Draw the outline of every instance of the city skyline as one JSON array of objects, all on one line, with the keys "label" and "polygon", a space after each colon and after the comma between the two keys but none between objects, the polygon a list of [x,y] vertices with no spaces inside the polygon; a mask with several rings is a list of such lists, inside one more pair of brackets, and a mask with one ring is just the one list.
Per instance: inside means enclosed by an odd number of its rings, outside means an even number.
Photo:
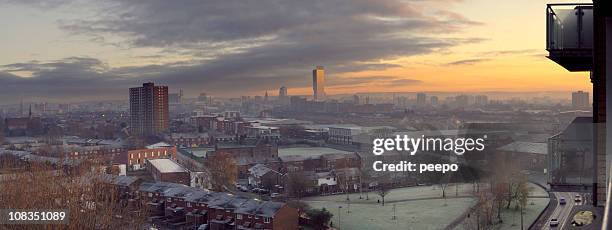
[{"label": "city skyline", "polygon": [[[436,1],[401,2],[396,0],[347,2],[338,4],[287,2],[282,6],[302,14],[288,14],[268,2],[235,6],[213,1],[167,6],[162,2],[96,2],[62,0],[49,2],[37,1],[0,1],[6,35],[2,39],[3,53],[0,57],[0,83],[11,87],[0,94],[5,101],[23,100],[37,101],[41,98],[58,101],[124,99],[122,88],[137,86],[142,82],[153,81],[174,88],[183,88],[187,97],[193,97],[204,91],[224,97],[261,94],[286,86],[294,95],[306,95],[312,93],[308,70],[319,64],[327,67],[326,93],[331,95],[355,92],[461,92],[590,91],[590,83],[586,73],[569,73],[545,58],[544,23],[540,22],[543,1],[518,1],[495,3],[484,1],[454,1],[447,3]],[[267,14],[244,14],[239,17],[232,13],[246,8],[266,10]],[[219,10],[209,12],[208,4],[218,6]],[[283,18],[275,23],[265,23],[273,18]],[[510,17],[520,9],[522,17]],[[164,9],[163,14],[151,14],[159,9]],[[199,16],[207,11],[212,17]],[[309,20],[308,14],[320,16]],[[534,36],[521,36],[526,33]]]}]

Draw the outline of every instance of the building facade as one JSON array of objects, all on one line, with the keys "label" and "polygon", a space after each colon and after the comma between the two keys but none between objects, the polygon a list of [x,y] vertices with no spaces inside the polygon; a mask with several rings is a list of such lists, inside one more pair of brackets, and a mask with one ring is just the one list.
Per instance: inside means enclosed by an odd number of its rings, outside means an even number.
[{"label": "building facade", "polygon": [[156,86],[151,82],[147,83],[144,83],[142,87],[138,87],[130,88],[130,93],[129,97],[130,103],[130,125],[132,134],[138,136],[145,136],[156,135],[164,131],[168,128],[169,124],[168,90],[168,86]]},{"label": "building facade", "polygon": [[590,107],[589,98],[589,94],[588,92],[580,91],[575,91],[577,92],[572,92],[572,107],[574,108],[583,109],[588,108]]},{"label": "building facade", "polygon": [[325,85],[325,71],[323,66],[318,66],[314,69],[312,73],[313,85],[313,97],[315,101],[322,100],[324,100],[325,96],[325,89],[324,91]]}]

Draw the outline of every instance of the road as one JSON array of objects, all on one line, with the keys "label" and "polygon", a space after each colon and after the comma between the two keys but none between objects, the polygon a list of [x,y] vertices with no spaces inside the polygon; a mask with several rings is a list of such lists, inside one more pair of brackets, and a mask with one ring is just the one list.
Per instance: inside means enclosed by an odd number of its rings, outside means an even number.
[{"label": "road", "polygon": [[[589,200],[585,200],[585,195],[581,193],[573,192],[553,192],[554,197],[555,196],[557,204],[555,209],[548,219],[547,218],[546,225],[541,229],[565,229],[564,227],[567,225],[571,225],[572,218],[571,214],[574,207],[586,204]],[[551,219],[557,219],[559,222],[559,226],[555,227],[550,227],[549,223]],[[574,199],[576,195],[580,195],[581,201],[576,203]],[[559,204],[562,197],[566,200],[566,204]]]}]

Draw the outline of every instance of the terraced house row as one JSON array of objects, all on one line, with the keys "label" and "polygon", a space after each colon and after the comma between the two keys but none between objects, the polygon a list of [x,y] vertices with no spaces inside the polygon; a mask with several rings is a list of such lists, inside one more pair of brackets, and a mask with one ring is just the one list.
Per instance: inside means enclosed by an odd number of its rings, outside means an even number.
[{"label": "terraced house row", "polygon": [[149,213],[151,222],[156,225],[175,229],[192,229],[205,225],[212,230],[221,230],[238,229],[242,230],[259,229],[274,230],[278,229],[287,230],[298,229],[298,214],[297,210],[281,202],[258,200],[232,194],[195,188],[180,184],[164,182],[143,182],[132,177],[122,176],[115,176],[112,183],[118,186],[121,191],[131,195],[127,196],[140,201]]}]

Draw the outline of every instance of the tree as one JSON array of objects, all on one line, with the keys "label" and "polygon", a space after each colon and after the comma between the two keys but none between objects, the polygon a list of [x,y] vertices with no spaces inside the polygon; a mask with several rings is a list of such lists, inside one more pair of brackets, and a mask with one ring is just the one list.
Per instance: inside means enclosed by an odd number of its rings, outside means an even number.
[{"label": "tree", "polygon": [[385,202],[385,196],[389,194],[391,190],[391,188],[390,184],[386,183],[380,183],[380,181],[378,185],[376,188],[376,193],[381,197],[382,201],[382,206],[384,206]]},{"label": "tree", "polygon": [[287,186],[286,186],[291,196],[295,197],[299,200],[305,194],[307,189],[309,185],[308,180],[303,176],[297,173],[289,173],[287,179]]},{"label": "tree", "polygon": [[228,153],[219,152],[207,160],[206,164],[210,173],[211,177],[210,183],[214,191],[226,191],[231,189],[235,184],[237,176],[237,166],[232,156]]},{"label": "tree", "polygon": [[[73,230],[80,229],[142,229],[148,217],[146,205],[141,206],[139,202],[127,203],[127,198],[137,199],[136,195],[130,192],[122,191],[110,183],[109,176],[100,173],[100,166],[95,164],[65,165],[56,165],[34,162],[30,162],[24,166],[16,168],[11,164],[12,172],[8,174],[2,174],[3,178],[0,182],[0,204],[6,208],[26,210],[30,209],[43,210],[68,210],[68,223],[61,225],[61,229]],[[36,227],[42,229],[57,229],[57,225],[44,224]],[[8,229],[31,229],[33,226],[21,225],[14,225]],[[4,168],[8,165],[1,164],[0,168]]]},{"label": "tree", "polygon": [[301,214],[307,212],[310,208],[310,206],[306,203],[302,201],[298,200],[290,200],[292,201],[287,201],[287,205],[290,207],[297,209],[299,214]]},{"label": "tree", "polygon": [[324,208],[320,209],[311,209],[306,212],[310,219],[310,222],[316,230],[320,230],[327,229],[328,224],[331,219],[333,216],[333,214]]},{"label": "tree", "polygon": [[359,179],[360,179],[359,185],[360,193],[360,199],[362,198],[361,195],[362,192],[363,194],[363,187],[365,183],[367,185],[366,190],[366,200],[369,200],[369,186],[371,179],[371,170],[369,167],[365,167],[361,170],[360,171],[360,175]]}]

